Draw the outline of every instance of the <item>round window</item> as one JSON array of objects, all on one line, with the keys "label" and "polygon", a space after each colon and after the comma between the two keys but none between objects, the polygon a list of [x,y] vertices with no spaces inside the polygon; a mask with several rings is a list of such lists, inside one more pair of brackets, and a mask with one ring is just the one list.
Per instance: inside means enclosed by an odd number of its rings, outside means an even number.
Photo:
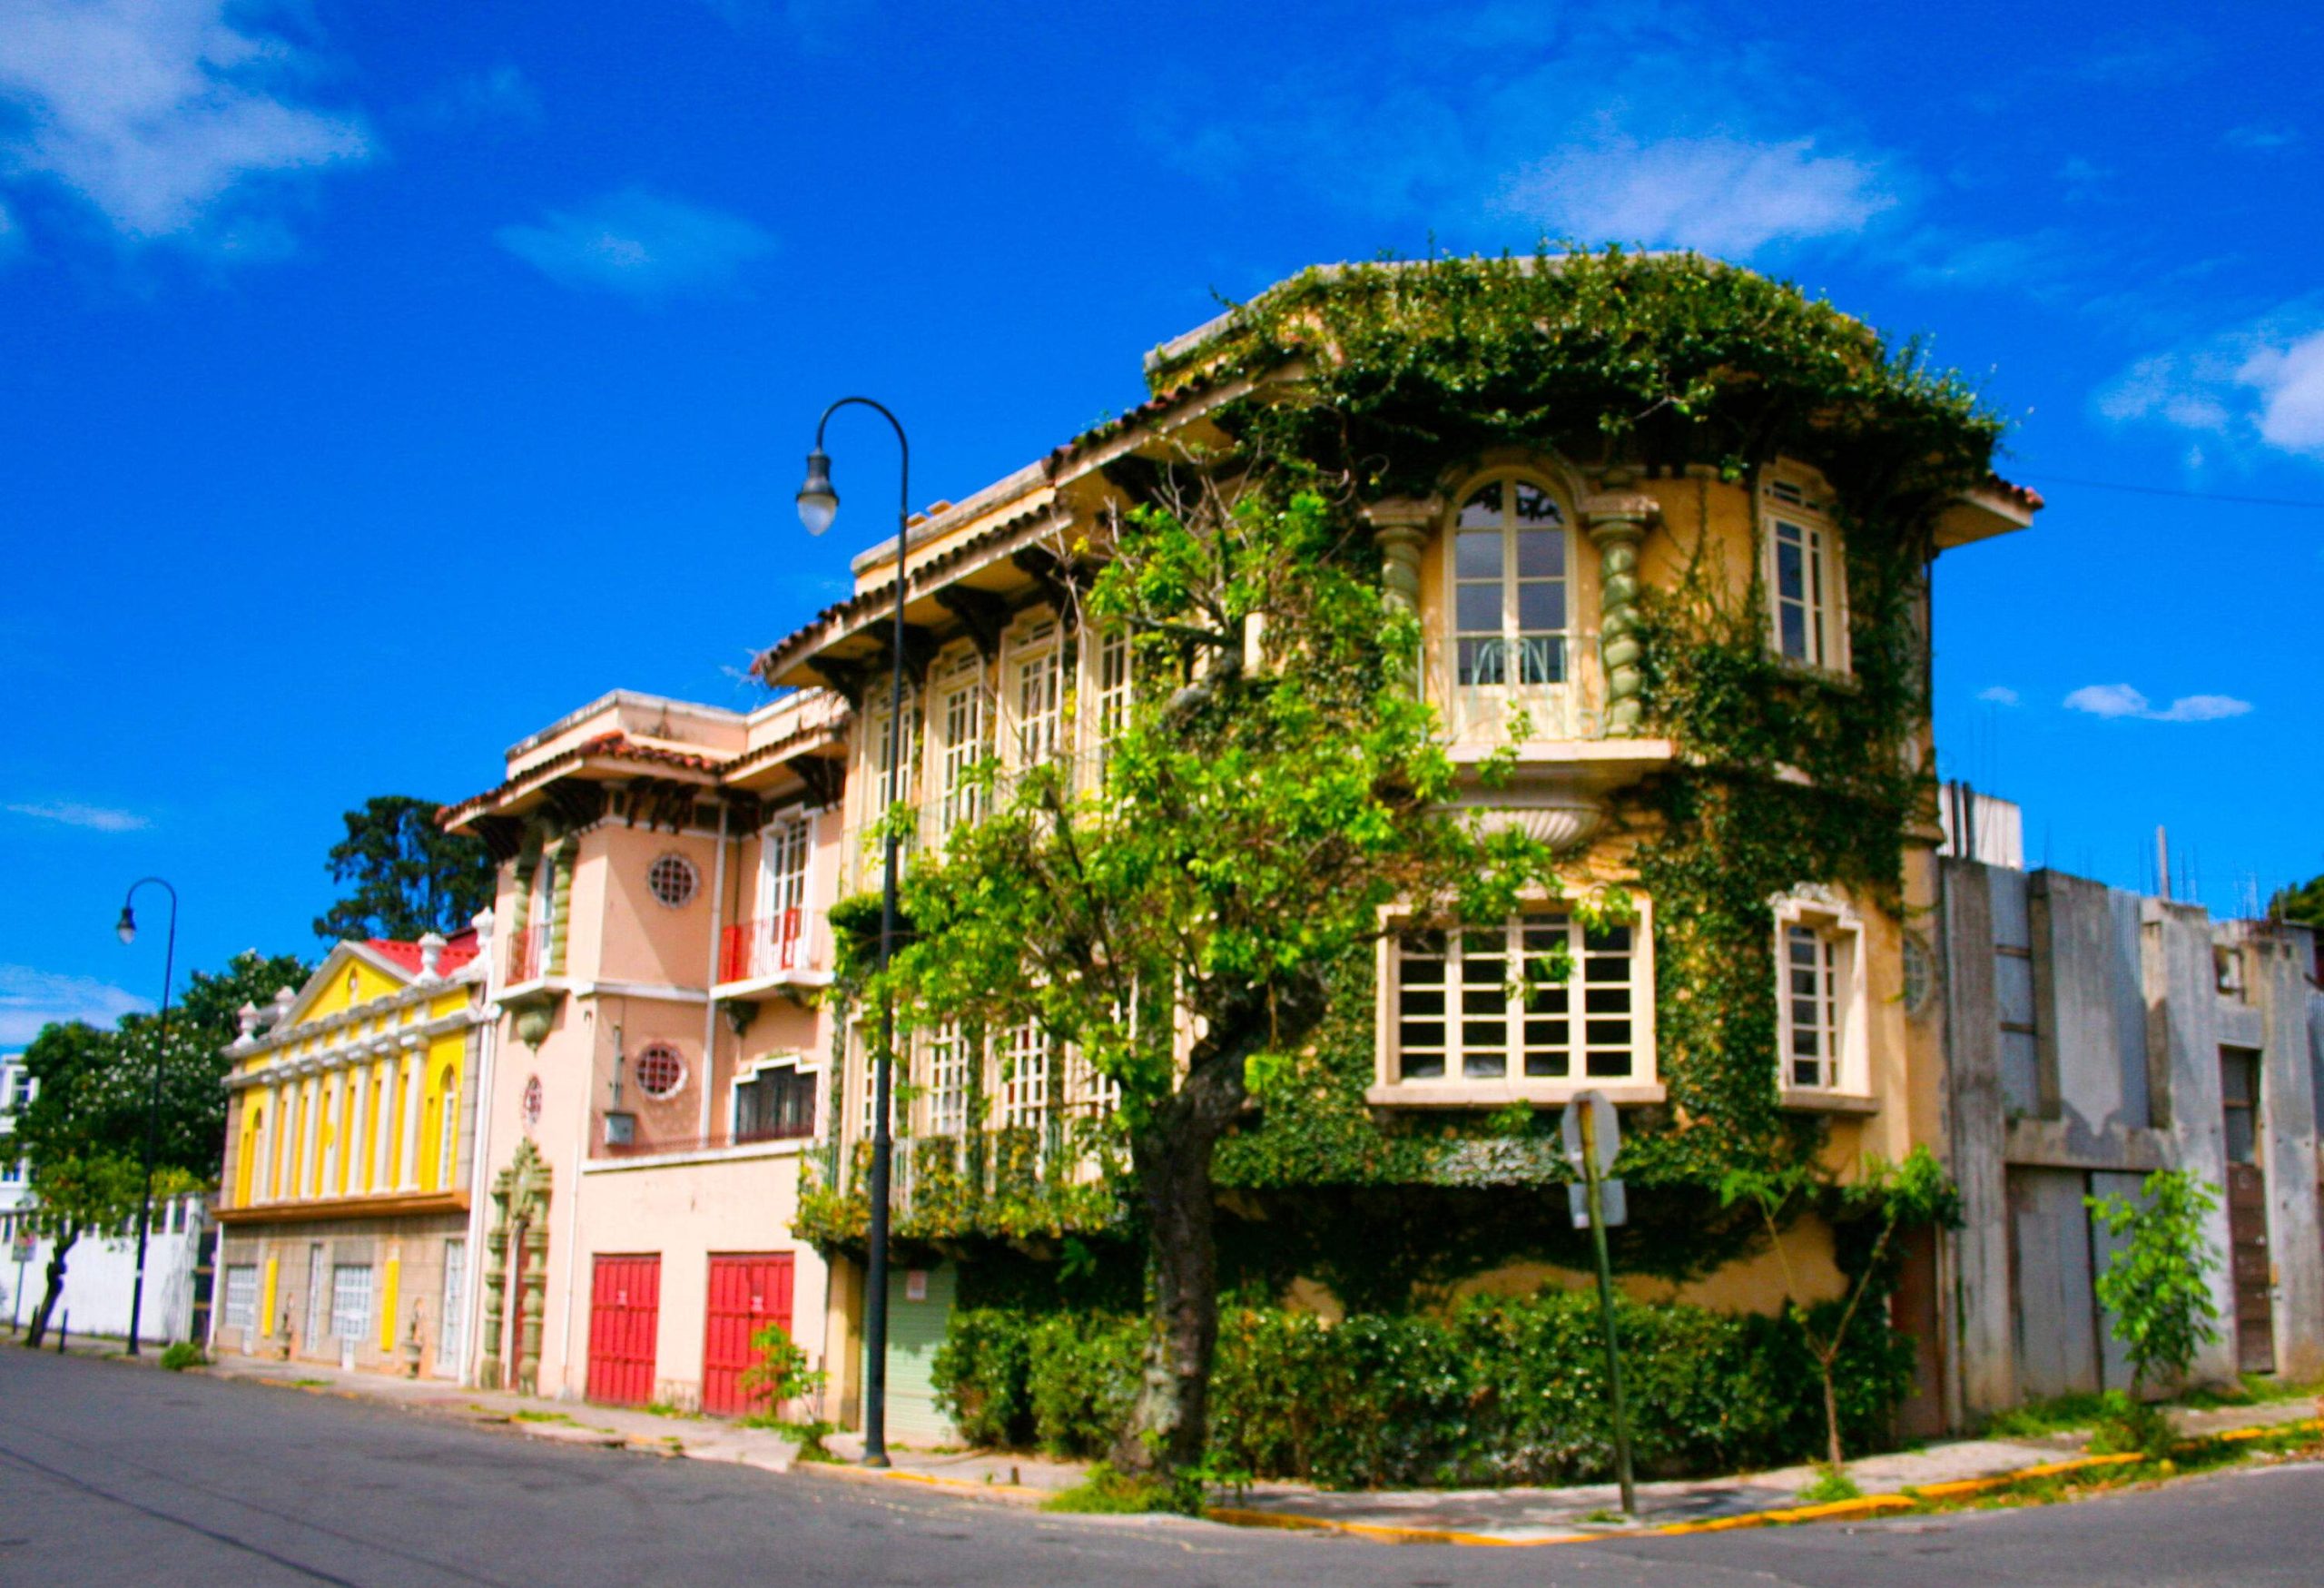
[{"label": "round window", "polygon": [[542,1117],[544,1104],[543,1089],[540,1079],[537,1075],[528,1078],[522,1094],[520,1108],[523,1126],[529,1132],[537,1127]]},{"label": "round window", "polygon": [[643,1050],[636,1059],[635,1072],[638,1087],[648,1098],[659,1100],[669,1097],[680,1090],[685,1079],[685,1067],[683,1060],[675,1050],[665,1044],[655,1043]]},{"label": "round window", "polygon": [[656,900],[665,905],[675,908],[684,906],[694,896],[698,884],[698,874],[693,863],[680,854],[664,854],[654,863],[649,872],[649,887]]}]

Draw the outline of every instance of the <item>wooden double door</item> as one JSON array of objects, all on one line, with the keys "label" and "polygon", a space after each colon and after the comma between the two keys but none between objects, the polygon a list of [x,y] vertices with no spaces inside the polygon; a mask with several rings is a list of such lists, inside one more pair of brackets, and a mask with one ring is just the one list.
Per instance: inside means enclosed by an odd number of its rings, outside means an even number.
[{"label": "wooden double door", "polygon": [[704,1411],[714,1415],[742,1415],[766,1409],[766,1393],[743,1387],[743,1375],[758,1358],[751,1341],[770,1322],[792,1329],[794,1260],[792,1253],[712,1254],[709,1263],[702,1399]]}]

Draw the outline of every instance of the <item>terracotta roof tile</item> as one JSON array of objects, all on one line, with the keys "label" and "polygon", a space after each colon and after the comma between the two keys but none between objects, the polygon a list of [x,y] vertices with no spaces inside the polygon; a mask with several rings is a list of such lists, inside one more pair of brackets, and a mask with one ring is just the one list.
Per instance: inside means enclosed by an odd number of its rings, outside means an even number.
[{"label": "terracotta roof tile", "polygon": [[[478,952],[478,935],[473,927],[448,936],[438,961],[438,974],[447,976],[474,960]],[[422,952],[419,942],[380,938],[365,939],[365,946],[415,976],[422,965]]]}]

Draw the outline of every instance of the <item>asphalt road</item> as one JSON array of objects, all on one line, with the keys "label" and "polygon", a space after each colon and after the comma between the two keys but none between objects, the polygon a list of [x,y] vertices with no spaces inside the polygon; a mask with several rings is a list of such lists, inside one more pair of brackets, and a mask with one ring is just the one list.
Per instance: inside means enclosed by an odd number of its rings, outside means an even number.
[{"label": "asphalt road", "polygon": [[1054,1517],[914,1491],[534,1442],[409,1411],[0,1347],[0,1584],[384,1585],[802,1585],[1264,1584],[1267,1588],[1434,1588],[1518,1584],[1966,1588],[1966,1584],[2314,1584],[2324,1582],[2324,1465],[2300,1465],[2229,1475],[2141,1494],[2037,1510],[1849,1527],[1833,1525],[1540,1549],[1392,1546],[1167,1520]]}]

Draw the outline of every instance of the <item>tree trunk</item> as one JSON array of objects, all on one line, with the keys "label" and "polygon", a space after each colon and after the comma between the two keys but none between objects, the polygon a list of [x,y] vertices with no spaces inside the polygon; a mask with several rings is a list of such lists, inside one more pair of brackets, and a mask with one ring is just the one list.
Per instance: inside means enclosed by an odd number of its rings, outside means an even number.
[{"label": "tree trunk", "polygon": [[1824,1406],[1827,1425],[1827,1460],[1830,1468],[1836,1475],[1844,1467],[1844,1459],[1837,1398],[1834,1364],[1819,1362]]},{"label": "tree trunk", "polygon": [[77,1239],[78,1228],[69,1228],[58,1236],[45,1270],[45,1290],[33,1317],[25,1344],[30,1348],[38,1349],[43,1344],[53,1312],[61,1297],[62,1287],[66,1273],[68,1251]]},{"label": "tree trunk", "polygon": [[1148,1229],[1150,1301],[1138,1391],[1129,1421],[1118,1438],[1112,1463],[1118,1470],[1166,1477],[1200,1462],[1206,1438],[1208,1375],[1218,1327],[1211,1159],[1216,1136],[1183,1128],[1139,1133],[1131,1145],[1134,1166]]}]

